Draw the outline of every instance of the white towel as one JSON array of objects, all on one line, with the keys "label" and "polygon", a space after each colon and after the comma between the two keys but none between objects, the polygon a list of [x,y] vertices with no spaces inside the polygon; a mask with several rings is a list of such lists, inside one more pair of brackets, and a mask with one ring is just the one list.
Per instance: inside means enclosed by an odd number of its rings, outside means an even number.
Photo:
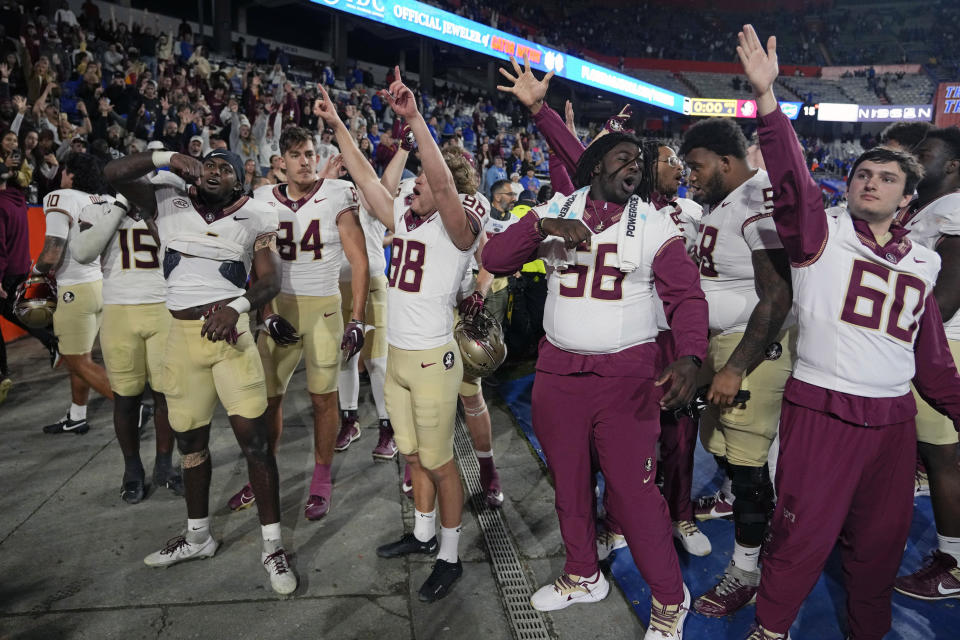
[{"label": "white towel", "polygon": [[[546,210],[540,213],[540,218],[552,218],[572,220],[578,220],[582,219],[589,187],[582,188],[567,196],[558,193],[547,203]],[[539,255],[546,265],[554,268],[561,269],[576,263],[576,250],[566,248],[562,239],[554,237],[548,242],[542,243]]]},{"label": "white towel", "polygon": [[624,212],[619,222],[617,250],[617,255],[620,272],[631,273],[642,263],[643,256],[642,245],[643,229],[648,213],[652,210],[652,206],[644,202],[637,196],[633,194],[625,207]]}]

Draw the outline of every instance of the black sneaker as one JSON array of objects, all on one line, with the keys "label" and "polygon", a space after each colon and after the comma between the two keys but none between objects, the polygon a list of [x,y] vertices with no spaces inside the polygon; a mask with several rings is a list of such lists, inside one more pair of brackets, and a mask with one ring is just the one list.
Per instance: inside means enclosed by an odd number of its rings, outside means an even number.
[{"label": "black sneaker", "polygon": [[182,477],[173,467],[163,469],[155,466],[152,478],[153,488],[165,488],[169,490],[176,496],[184,496],[184,487]]},{"label": "black sneaker", "polygon": [[137,504],[143,500],[145,493],[145,487],[143,478],[139,478],[123,482],[121,493],[121,499],[128,504]]},{"label": "black sneaker", "polygon": [[398,542],[386,544],[377,548],[377,555],[384,558],[391,558],[414,553],[427,554],[435,553],[438,549],[438,544],[436,535],[426,542],[419,541],[411,532],[403,536]]},{"label": "black sneaker", "polygon": [[153,407],[149,404],[141,403],[139,409],[138,428],[138,432],[142,433],[145,427],[154,413]]},{"label": "black sneaker", "polygon": [[461,577],[463,570],[461,561],[458,559],[456,563],[451,563],[437,559],[430,575],[419,590],[419,601],[430,603],[444,598],[449,593],[457,579]]},{"label": "black sneaker", "polygon": [[66,416],[57,422],[43,427],[43,432],[49,434],[56,434],[69,432],[78,435],[83,435],[89,431],[89,426],[86,419],[76,420],[71,420]]}]

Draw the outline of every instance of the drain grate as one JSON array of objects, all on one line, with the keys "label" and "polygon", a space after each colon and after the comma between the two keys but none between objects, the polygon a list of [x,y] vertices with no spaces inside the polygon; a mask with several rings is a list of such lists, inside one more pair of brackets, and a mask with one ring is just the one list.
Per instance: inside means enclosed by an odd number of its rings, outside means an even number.
[{"label": "drain grate", "polygon": [[532,608],[529,601],[533,590],[524,572],[515,546],[508,532],[500,511],[488,508],[480,482],[479,466],[473,452],[472,441],[461,418],[458,414],[455,433],[455,454],[463,477],[492,562],[494,573],[505,609],[512,625],[516,640],[550,640],[551,636],[541,613]]}]

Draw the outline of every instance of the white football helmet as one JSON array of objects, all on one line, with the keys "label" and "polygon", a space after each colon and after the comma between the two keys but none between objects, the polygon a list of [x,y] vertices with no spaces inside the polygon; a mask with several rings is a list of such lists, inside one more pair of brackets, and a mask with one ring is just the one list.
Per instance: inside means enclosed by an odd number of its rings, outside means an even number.
[{"label": "white football helmet", "polygon": [[454,338],[457,343],[462,357],[465,376],[474,377],[484,377],[493,373],[505,360],[507,352],[502,329],[498,321],[484,308],[471,318],[461,318],[454,329]]}]

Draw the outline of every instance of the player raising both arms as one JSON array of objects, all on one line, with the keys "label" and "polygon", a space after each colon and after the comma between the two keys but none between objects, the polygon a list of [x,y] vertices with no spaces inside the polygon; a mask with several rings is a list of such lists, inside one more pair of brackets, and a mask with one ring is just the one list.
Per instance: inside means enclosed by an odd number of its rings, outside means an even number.
[{"label": "player raising both arms", "polygon": [[[537,610],[546,611],[603,600],[610,588],[598,566],[591,461],[594,451],[606,480],[610,513],[622,528],[633,558],[652,591],[651,619],[644,640],[681,640],[690,602],[675,552],[667,507],[654,482],[660,410],[691,401],[697,370],[706,352],[707,309],[697,273],[675,224],[634,193],[641,182],[642,157],[638,141],[630,135],[613,131],[594,143],[579,158],[573,180],[578,190],[569,196],[559,195],[488,241],[482,264],[494,275],[511,274],[536,255],[547,263],[548,294],[544,316],[545,339],[541,341],[532,398],[533,424],[554,480],[556,507],[567,556],[563,576],[535,592],[530,601]],[[512,93],[527,106],[542,104],[551,71],[542,82],[512,60],[515,75],[500,69],[511,85],[499,89]],[[675,335],[677,357],[661,372],[656,308],[658,296]]]},{"label": "player raising both arms", "polygon": [[[278,472],[265,417],[267,402],[263,368],[250,329],[247,311],[264,306],[280,289],[281,269],[276,247],[277,215],[272,209],[243,195],[243,164],[238,155],[222,149],[208,152],[202,163],[186,155],[172,152],[139,153],[110,162],[105,171],[107,179],[149,218],[155,218],[164,253],[163,266],[167,287],[166,305],[172,317],[163,360],[163,390],[167,397],[169,417],[181,453],[188,519],[186,532],[143,560],[150,566],[166,566],[186,560],[213,556],[219,545],[210,532],[209,491],[212,469],[209,449],[210,425],[218,398],[223,405],[246,460],[250,479],[257,502],[263,542],[261,560],[276,593],[289,594],[297,588],[297,578],[290,567],[281,539]],[[245,290],[251,265],[256,267],[257,281]],[[151,181],[145,177],[155,169],[167,167]]]},{"label": "player raising both arms", "polygon": [[476,246],[488,213],[474,196],[477,187],[474,172],[463,154],[443,154],[431,136],[411,90],[402,84],[398,67],[387,97],[391,108],[410,125],[419,146],[423,170],[410,197],[398,199],[382,185],[335,110],[336,106],[322,87],[319,111],[326,124],[334,129],[347,168],[373,212],[394,234],[388,286],[388,353],[385,398],[399,450],[406,458],[412,473],[415,508],[415,532],[377,549],[380,557],[395,557],[411,553],[434,553],[438,547],[435,532],[435,504],[439,501],[441,529],[438,555],[432,573],[418,591],[420,599],[429,603],[445,596],[463,571],[458,552],[464,493],[454,457],[453,441],[458,392],[463,376],[463,367],[453,333],[453,313],[461,277]]},{"label": "player raising both arms", "polygon": [[852,639],[881,640],[891,627],[891,594],[911,522],[916,441],[916,404],[908,386],[912,378],[922,397],[960,426],[960,379],[949,349],[934,289],[940,267],[940,256],[910,238],[894,217],[910,200],[923,171],[911,155],[880,147],[865,152],[854,163],[848,185],[848,208],[832,218],[825,213],[819,187],[809,175],[800,145],[789,120],[780,112],[772,88],[779,71],[774,36],[764,48],[752,26],[745,25],[736,49],[757,98],[760,143],[774,190],[773,221],[790,260],[799,328],[796,367],[784,390],[777,483],[778,501],[770,527],[757,601],[757,623],[750,640],[784,639],[839,537],[847,594],[847,618]]}]

